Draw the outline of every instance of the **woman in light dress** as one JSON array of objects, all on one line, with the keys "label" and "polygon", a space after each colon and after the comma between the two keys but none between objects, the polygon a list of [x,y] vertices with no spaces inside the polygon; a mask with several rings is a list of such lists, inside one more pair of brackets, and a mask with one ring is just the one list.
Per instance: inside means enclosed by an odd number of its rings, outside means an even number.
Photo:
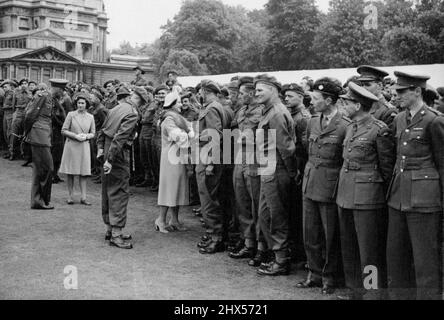
[{"label": "woman in light dress", "polygon": [[78,175],[81,194],[81,199],[80,204],[88,206],[92,205],[87,200],[87,179],[91,174],[90,142],[95,136],[95,126],[94,117],[86,111],[90,106],[90,99],[88,94],[80,93],[74,97],[74,104],[78,110],[68,113],[62,129],[62,133],[66,138],[61,164],[60,169],[60,173],[67,175],[68,194],[69,194],[67,202],[70,205],[74,204],[73,196],[74,190],[74,178]]},{"label": "woman in light dress", "polygon": [[[156,230],[162,233],[168,233],[171,231],[187,231],[183,224],[179,222],[179,207],[189,205],[189,186],[186,156],[188,153],[189,141],[194,138],[194,132],[191,123],[180,115],[181,108],[180,101],[180,97],[175,91],[166,96],[164,106],[165,113],[161,121],[162,145],[158,200],[158,204],[160,208],[159,216],[155,222],[155,226]],[[169,210],[171,213],[171,220],[167,225],[167,215]]]}]

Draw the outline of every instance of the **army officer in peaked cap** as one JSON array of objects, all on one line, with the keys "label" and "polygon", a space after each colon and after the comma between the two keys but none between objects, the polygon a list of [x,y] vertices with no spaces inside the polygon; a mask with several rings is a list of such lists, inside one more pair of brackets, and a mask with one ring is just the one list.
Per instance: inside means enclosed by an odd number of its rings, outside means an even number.
[{"label": "army officer in peaked cap", "polygon": [[[382,298],[380,289],[385,287],[386,283],[385,261],[385,241],[381,231],[386,232],[386,221],[383,215],[386,211],[386,191],[391,178],[395,160],[395,146],[393,136],[387,125],[370,114],[370,110],[378,98],[368,91],[356,84],[351,82],[349,86],[349,91],[347,95],[341,96],[345,103],[344,112],[353,122],[348,125],[344,145],[343,153],[344,163],[341,170],[336,201],[339,207],[340,234],[345,280],[347,288],[351,289],[350,294],[341,297],[347,299],[358,299],[362,298],[371,299],[378,299]],[[370,274],[374,278],[370,287],[364,288],[364,278]],[[380,245],[381,241],[384,245]]]},{"label": "army officer in peaked cap", "polygon": [[359,67],[357,71],[360,75],[357,79],[362,85],[367,90],[378,98],[378,101],[374,102],[370,110],[370,114],[374,116],[375,118],[384,122],[390,127],[392,123],[394,118],[398,112],[395,106],[391,105],[386,99],[383,94],[384,88],[384,80],[389,74],[385,71],[375,67],[371,66],[364,65]]},{"label": "army officer in peaked cap", "polygon": [[[394,121],[394,127],[397,145],[397,158],[392,181],[388,191],[389,223],[387,257],[388,282],[391,293],[391,298],[411,298],[424,299],[441,299],[441,269],[442,261],[440,257],[441,243],[441,228],[443,209],[444,177],[444,116],[436,110],[426,107],[423,98],[430,77],[402,72],[394,72],[398,82],[392,87],[396,90],[401,107],[404,111],[397,116]],[[409,292],[408,288],[417,288],[413,292]]]}]

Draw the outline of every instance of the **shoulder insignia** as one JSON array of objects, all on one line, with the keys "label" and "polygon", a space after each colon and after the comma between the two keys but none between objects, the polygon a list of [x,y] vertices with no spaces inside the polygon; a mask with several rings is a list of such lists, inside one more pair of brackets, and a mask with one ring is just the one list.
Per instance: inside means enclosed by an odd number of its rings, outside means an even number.
[{"label": "shoulder insignia", "polygon": [[382,129],[387,128],[387,126],[383,121],[379,120],[376,119],[374,122],[374,124],[378,126],[378,127]]},{"label": "shoulder insignia", "polygon": [[351,122],[353,121],[344,115],[342,115],[342,119],[346,121],[345,122],[349,123],[353,123]]},{"label": "shoulder insignia", "polygon": [[439,116],[443,116],[443,114],[437,110],[430,107],[427,107],[428,111],[429,111],[435,115]]}]

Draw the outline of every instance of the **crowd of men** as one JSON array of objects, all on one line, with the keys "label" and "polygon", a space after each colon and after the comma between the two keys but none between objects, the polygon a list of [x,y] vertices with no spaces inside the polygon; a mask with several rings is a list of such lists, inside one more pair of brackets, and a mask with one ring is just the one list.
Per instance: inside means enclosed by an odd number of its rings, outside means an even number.
[{"label": "crowd of men", "polygon": [[[216,144],[223,145],[222,132],[228,129],[249,132],[261,129],[277,133],[275,141],[266,134],[264,139],[241,139],[242,163],[224,164],[220,161],[195,165],[190,172],[190,204],[200,207],[193,210],[206,231],[197,245],[201,254],[212,254],[227,250],[231,258],[247,261],[262,276],[289,275],[292,260],[309,271],[307,279],[297,284],[298,289],[320,287],[322,294],[329,295],[345,285],[351,291],[343,299],[386,298],[386,288],[393,289],[391,297],[430,299],[439,297],[441,290],[441,228],[443,209],[444,173],[444,88],[433,89],[427,83],[430,77],[397,72],[396,79],[388,79],[386,71],[370,66],[360,66],[357,75],[343,84],[336,79],[327,77],[314,81],[308,77],[283,86],[273,76],[233,77],[228,84],[222,85],[205,79],[195,87],[183,88],[177,80],[177,71],[168,72],[168,82],[155,87],[143,78],[143,69],[136,68],[136,79],[128,85],[111,79],[101,86],[53,81],[51,86],[63,89],[50,92],[46,85],[24,79],[2,81],[0,90],[2,135],[0,142],[5,158],[10,160],[25,159],[24,167],[33,162],[31,133],[38,134],[35,125],[26,123],[26,116],[36,105],[43,93],[52,94],[52,103],[47,117],[51,127],[51,143],[44,146],[51,150],[50,183],[63,182],[57,174],[64,143],[61,128],[67,113],[75,109],[71,102],[77,93],[89,94],[91,102],[89,111],[94,117],[98,134],[96,143],[91,143],[94,182],[104,184],[104,220],[108,227],[106,238],[120,248],[132,248],[130,235],[123,235],[128,197],[116,193],[127,188],[121,182],[125,180],[126,162],[129,166],[128,185],[158,191],[161,144],[161,125],[165,96],[174,91],[180,96],[183,117],[198,126],[200,148],[213,142],[206,133],[210,128],[222,134]],[[276,170],[262,175],[260,161],[245,161],[256,147],[261,150],[276,149]],[[128,152],[128,161],[118,164],[116,149]],[[136,105],[126,98],[131,94],[137,94],[141,102]],[[48,195],[41,208],[52,209]],[[34,117],[41,117],[45,112],[39,112]]]}]

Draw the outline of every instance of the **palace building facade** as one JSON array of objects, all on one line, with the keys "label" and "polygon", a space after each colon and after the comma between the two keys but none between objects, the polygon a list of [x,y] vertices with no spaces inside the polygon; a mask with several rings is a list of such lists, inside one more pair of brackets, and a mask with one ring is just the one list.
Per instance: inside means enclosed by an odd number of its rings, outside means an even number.
[{"label": "palace building facade", "polygon": [[[132,79],[134,63],[109,63],[106,48],[108,21],[103,0],[54,0],[50,1],[36,0],[0,0],[0,78],[18,79],[26,77],[38,82],[47,82],[51,78],[65,78],[72,82],[79,81],[98,84],[118,74],[125,81]],[[145,67],[149,75],[152,73],[150,67]]]}]

